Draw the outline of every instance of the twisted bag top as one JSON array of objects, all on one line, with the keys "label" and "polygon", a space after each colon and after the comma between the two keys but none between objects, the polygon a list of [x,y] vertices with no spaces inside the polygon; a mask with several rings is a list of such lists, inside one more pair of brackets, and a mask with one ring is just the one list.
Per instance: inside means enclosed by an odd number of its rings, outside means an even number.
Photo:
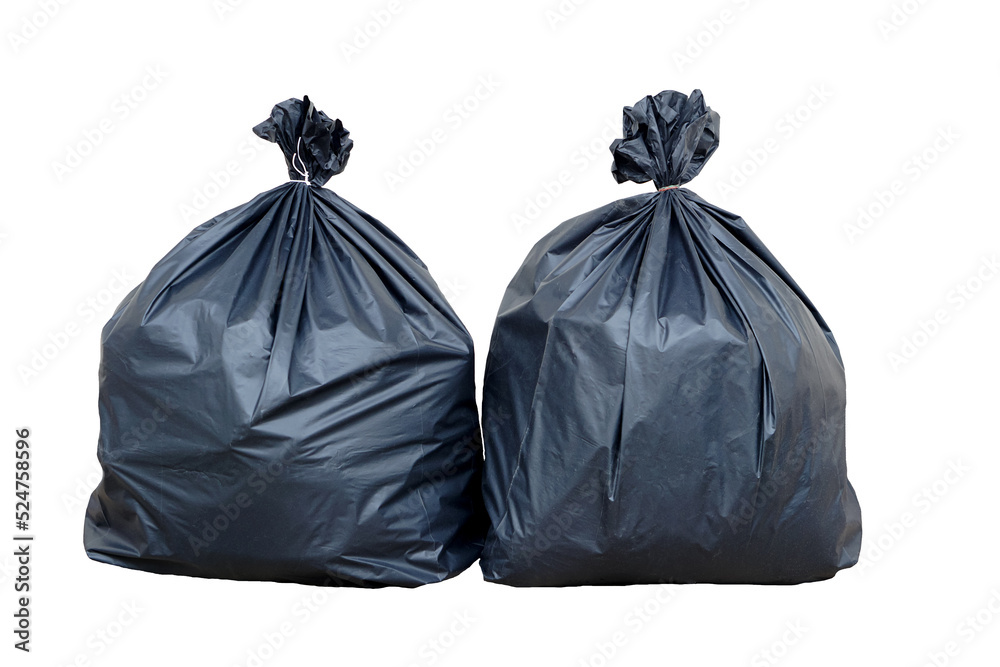
[{"label": "twisted bag top", "polygon": [[331,120],[324,112],[317,110],[306,95],[303,100],[290,99],[275,106],[270,117],[253,128],[255,134],[278,145],[284,154],[290,178],[322,187],[333,176],[341,173],[346,166],[353,144],[348,132],[339,119]]},{"label": "twisted bag top", "polygon": [[614,158],[612,172],[618,184],[627,181],[642,183],[652,180],[658,190],[687,183],[697,175],[719,145],[719,115],[705,105],[701,92],[697,90],[689,97],[675,91],[664,91],[654,97],[648,95],[634,106],[624,108],[623,138],[615,140],[610,147]]},{"label": "twisted bag top", "polygon": [[101,426],[98,455],[104,474],[88,505],[83,539],[89,556],[95,560],[153,572],[237,579],[288,581],[322,585],[411,586],[442,580],[467,568],[480,554],[485,527],[480,498],[481,443],[475,399],[472,340],[419,259],[386,226],[321,185],[345,167],[353,144],[340,120],[332,120],[306,99],[281,102],[253,131],[281,147],[291,180],[197,227],[153,268],[146,279],[123,301],[103,330],[99,409]]},{"label": "twisted bag top", "polygon": [[860,508],[846,473],[844,437],[845,379],[839,349],[828,327],[811,302],[741,218],[704,201],[682,185],[696,176],[719,145],[719,118],[696,89],[690,96],[667,90],[624,109],[623,137],[610,145],[616,181],[653,182],[658,191],[624,199],[566,221],[534,246],[508,287],[497,317],[484,380],[485,502],[491,523],[481,563],[486,579],[518,586],[675,582],[794,583],[828,578],[857,561],[861,535]]}]

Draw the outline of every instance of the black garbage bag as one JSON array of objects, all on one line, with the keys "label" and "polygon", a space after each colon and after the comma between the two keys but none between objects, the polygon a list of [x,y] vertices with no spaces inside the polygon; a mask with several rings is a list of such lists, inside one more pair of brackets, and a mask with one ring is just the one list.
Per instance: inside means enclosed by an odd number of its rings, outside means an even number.
[{"label": "black garbage bag", "polygon": [[305,99],[284,101],[253,131],[282,147],[292,180],[197,227],[153,268],[146,279],[124,300],[103,330],[99,396],[100,430],[98,456],[105,473],[87,508],[84,537],[87,554],[95,560],[153,572],[222,578],[360,586],[415,586],[448,578],[470,566],[480,554],[486,523],[481,502],[481,441],[474,391],[473,345],[470,336],[415,253],[378,221],[321,185],[345,166],[353,143],[339,120],[332,120]]},{"label": "black garbage bag", "polygon": [[856,562],[861,544],[860,508],[845,471],[845,379],[841,356],[830,330],[810,301],[742,219],[677,186],[694,178],[718,145],[719,119],[696,90],[690,97],[668,90],[624,109],[624,138],[611,144],[617,181],[654,182],[659,191],[623,199],[565,222],[537,243],[508,287],[496,320],[484,383],[485,500],[491,523],[481,563],[486,580],[519,586],[650,583],[654,582],[791,583],[825,579]]}]

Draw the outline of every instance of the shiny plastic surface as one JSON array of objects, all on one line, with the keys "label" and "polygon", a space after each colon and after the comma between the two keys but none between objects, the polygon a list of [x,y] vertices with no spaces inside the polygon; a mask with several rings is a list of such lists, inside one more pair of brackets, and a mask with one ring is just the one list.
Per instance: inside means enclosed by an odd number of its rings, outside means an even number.
[{"label": "shiny plastic surface", "polygon": [[[565,222],[537,243],[508,287],[496,320],[484,382],[485,500],[491,523],[481,563],[486,580],[519,586],[676,582],[795,583],[828,578],[857,561],[861,537],[860,508],[847,476],[845,457],[845,375],[837,343],[817,310],[742,219],[704,201],[686,188],[671,188],[618,201]],[[692,180],[718,145],[719,119],[696,90],[690,97],[668,90],[624,109],[624,137],[612,145],[614,177],[668,188]]]},{"label": "shiny plastic surface", "polygon": [[375,219],[320,185],[344,167],[352,145],[342,124],[317,111],[307,99],[283,102],[255,132],[281,145],[293,180],[199,226],[157,264],[142,283],[127,296],[103,330],[99,406],[101,427],[98,454],[105,475],[88,504],[84,535],[87,554],[98,561],[154,572],[225,578],[288,581],[322,585],[415,586],[451,577],[471,565],[480,553],[485,527],[480,492],[482,450],[474,388],[473,343],[423,264],[403,242]]}]

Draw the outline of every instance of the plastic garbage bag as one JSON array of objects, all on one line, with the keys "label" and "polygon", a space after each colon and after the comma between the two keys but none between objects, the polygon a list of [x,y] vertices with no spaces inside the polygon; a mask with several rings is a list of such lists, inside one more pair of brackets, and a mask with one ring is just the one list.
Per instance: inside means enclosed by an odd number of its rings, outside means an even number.
[{"label": "plastic garbage bag", "polygon": [[845,467],[845,377],[838,344],[815,307],[742,219],[677,186],[694,179],[718,145],[719,119],[697,90],[690,96],[668,90],[624,109],[624,138],[611,144],[617,181],[654,182],[658,191],[621,200],[566,221],[536,244],[507,288],[497,317],[484,380],[485,500],[491,523],[481,563],[486,580],[520,586],[672,582],[795,583],[828,578],[857,561],[861,539],[860,510]]},{"label": "plastic garbage bag", "polygon": [[282,148],[291,180],[197,227],[152,269],[146,279],[126,297],[103,330],[99,401],[100,431],[98,454],[104,475],[87,508],[84,537],[87,554],[94,560],[154,572],[210,577],[358,586],[416,586],[453,576],[475,562],[481,550],[486,520],[481,508],[481,439],[474,395],[473,341],[419,259],[386,226],[321,185],[344,168],[353,144],[340,120],[332,120],[306,99],[284,101],[253,131]]}]

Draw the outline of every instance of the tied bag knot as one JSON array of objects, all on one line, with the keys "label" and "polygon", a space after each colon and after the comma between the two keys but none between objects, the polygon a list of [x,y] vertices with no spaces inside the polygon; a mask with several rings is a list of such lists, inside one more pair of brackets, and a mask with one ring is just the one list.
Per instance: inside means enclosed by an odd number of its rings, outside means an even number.
[{"label": "tied bag knot", "polygon": [[289,178],[296,181],[304,181],[309,185],[322,186],[333,176],[342,172],[346,166],[353,144],[340,119],[332,119],[322,111],[317,109],[307,95],[302,100],[291,98],[274,106],[270,117],[253,128],[254,133],[266,140],[277,144],[283,152],[288,169]]},{"label": "tied bag knot", "polygon": [[706,105],[701,91],[696,89],[688,96],[676,91],[664,91],[654,96],[647,96],[634,105],[623,109],[623,138],[614,140],[610,148],[614,158],[612,172],[617,182],[622,183],[628,180],[638,183],[653,181],[658,191],[673,189],[693,179],[700,171],[719,144],[719,116]]}]

